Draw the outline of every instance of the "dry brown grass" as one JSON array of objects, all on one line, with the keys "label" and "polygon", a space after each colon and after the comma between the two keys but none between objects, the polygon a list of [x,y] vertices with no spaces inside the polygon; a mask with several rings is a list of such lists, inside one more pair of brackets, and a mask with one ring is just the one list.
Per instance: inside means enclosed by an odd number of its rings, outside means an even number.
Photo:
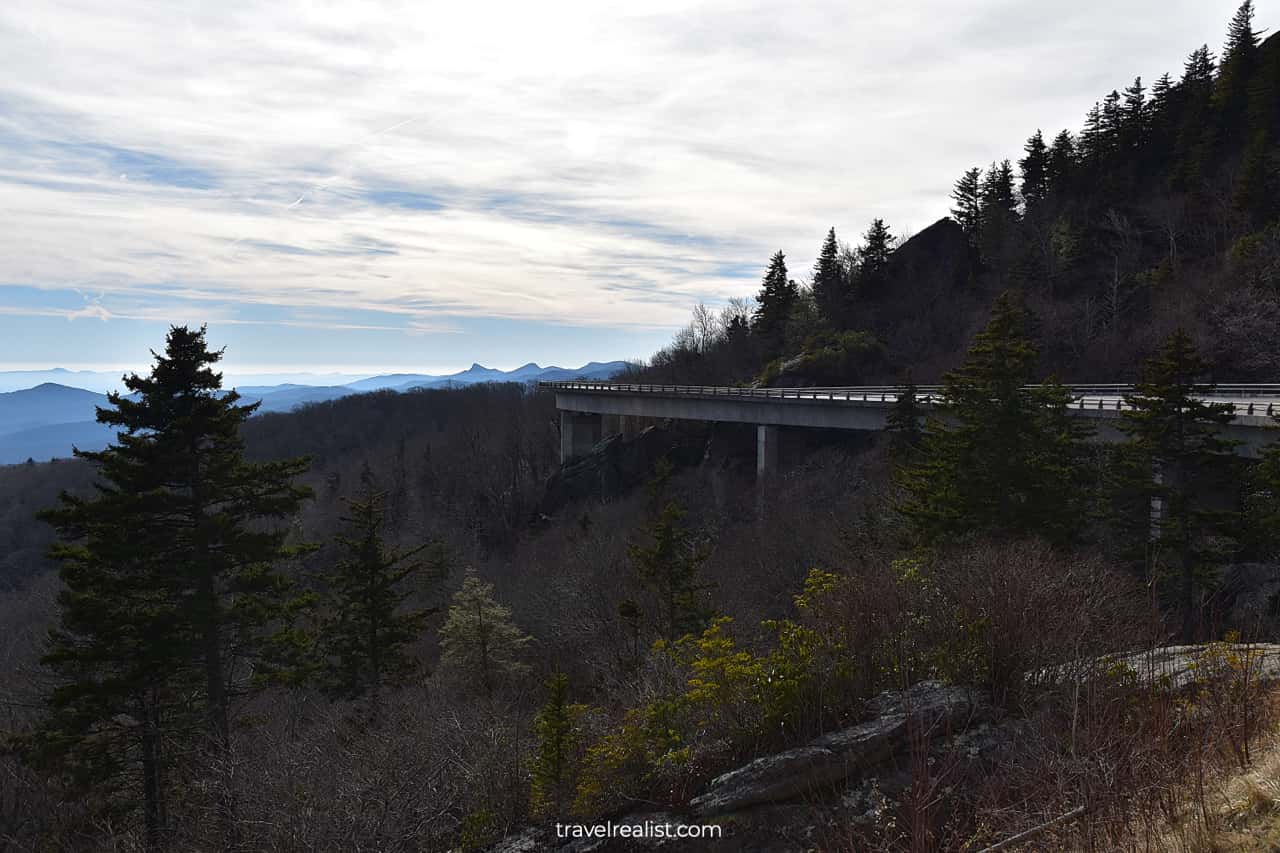
[{"label": "dry brown grass", "polygon": [[1203,801],[1188,800],[1179,816],[1179,822],[1166,828],[1162,839],[1164,848],[1175,853],[1261,853],[1280,850],[1280,731],[1272,731],[1257,745],[1253,763],[1247,771],[1222,776],[1211,781],[1206,789]]}]

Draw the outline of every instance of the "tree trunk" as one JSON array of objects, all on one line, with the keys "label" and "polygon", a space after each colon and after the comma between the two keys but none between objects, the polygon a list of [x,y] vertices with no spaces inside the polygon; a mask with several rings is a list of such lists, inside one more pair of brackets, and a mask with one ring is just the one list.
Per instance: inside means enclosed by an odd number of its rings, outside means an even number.
[{"label": "tree trunk", "polygon": [[149,701],[144,700],[141,711],[142,721],[141,735],[144,806],[145,845],[146,851],[158,851],[163,849],[163,816],[160,747],[156,714]]},{"label": "tree trunk", "polygon": [[229,722],[229,705],[222,659],[220,607],[214,561],[202,530],[205,520],[200,464],[201,450],[197,438],[190,447],[192,472],[191,487],[192,506],[191,515],[197,551],[194,559],[199,575],[197,590],[197,612],[202,617],[200,626],[206,683],[206,717],[211,755],[221,781],[218,802],[219,821],[222,825],[224,850],[234,846],[235,830],[233,776],[231,761]]}]

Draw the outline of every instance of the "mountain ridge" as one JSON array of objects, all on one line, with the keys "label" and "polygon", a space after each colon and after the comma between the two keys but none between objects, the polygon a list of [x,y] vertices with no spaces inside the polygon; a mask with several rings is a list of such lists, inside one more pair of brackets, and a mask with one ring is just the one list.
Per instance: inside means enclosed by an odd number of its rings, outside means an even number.
[{"label": "mountain ridge", "polygon": [[[65,384],[74,377],[84,375],[99,376],[91,371],[70,371],[62,367],[43,371],[0,372],[0,377],[17,373],[47,379],[28,388],[0,392],[0,464],[18,464],[30,458],[39,461],[71,455],[72,446],[85,450],[100,450],[114,438],[114,429],[96,422],[96,408],[109,406],[106,393]],[[336,385],[296,384],[228,386],[241,395],[244,404],[258,404],[258,413],[287,412],[304,405],[327,402],[351,395],[381,391],[408,392],[418,389],[459,387],[490,382],[532,382],[544,379],[586,378],[605,379],[628,367],[623,361],[591,362],[579,368],[542,367],[533,361],[508,372],[473,363],[469,369],[446,375],[414,374],[385,374]],[[52,375],[65,381],[61,382],[46,381]]]}]

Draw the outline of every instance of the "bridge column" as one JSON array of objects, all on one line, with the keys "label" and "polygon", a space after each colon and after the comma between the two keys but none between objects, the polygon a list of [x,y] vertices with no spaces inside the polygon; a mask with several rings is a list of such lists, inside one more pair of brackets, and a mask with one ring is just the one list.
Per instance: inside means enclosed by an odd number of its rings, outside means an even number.
[{"label": "bridge column", "polygon": [[560,431],[561,445],[561,465],[565,464],[573,459],[587,454],[602,437],[602,415],[567,411],[561,411]]},{"label": "bridge column", "polygon": [[777,471],[779,430],[777,426],[757,425],[757,458],[756,473],[757,483],[763,483]]},{"label": "bridge column", "polygon": [[633,438],[638,432],[637,417],[620,414],[605,414],[601,416],[601,438],[616,435],[620,435],[625,438]]}]

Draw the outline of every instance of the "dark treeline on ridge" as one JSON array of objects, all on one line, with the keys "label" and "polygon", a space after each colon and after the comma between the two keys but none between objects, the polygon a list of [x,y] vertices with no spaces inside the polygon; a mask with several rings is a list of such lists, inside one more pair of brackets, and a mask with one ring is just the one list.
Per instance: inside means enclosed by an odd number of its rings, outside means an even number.
[{"label": "dark treeline on ridge", "polygon": [[1032,133],[1018,157],[966,170],[954,183],[952,216],[901,242],[879,218],[850,246],[829,230],[803,285],[794,259],[773,255],[754,305],[731,304],[718,319],[701,313],[654,361],[647,375],[713,382],[749,381],[775,359],[794,360],[784,378],[811,384],[899,380],[904,369],[913,369],[918,381],[933,381],[957,362],[1000,290],[1022,289],[1041,326],[1042,371],[1076,381],[1130,381],[1139,363],[1177,326],[1187,326],[1211,351],[1213,376],[1221,381],[1251,381],[1274,376],[1277,360],[1265,342],[1280,333],[1280,233],[1274,224],[1280,212],[1280,35],[1263,41],[1252,26],[1253,5],[1245,4],[1232,21],[1220,57],[1205,45],[1190,53],[1182,72],[1112,90],[1089,111],[1082,129]]},{"label": "dark treeline on ridge", "polygon": [[[755,480],[755,431],[738,425],[646,422],[562,466],[554,397],[521,384],[363,394],[266,415],[222,390],[215,330],[173,326],[151,369],[98,415],[121,433],[106,451],[0,469],[0,851],[505,851],[557,849],[556,824],[662,820],[725,828],[724,842],[685,841],[662,849],[976,850],[1031,832],[1025,849],[1250,850],[1236,835],[1279,833],[1280,796],[1260,781],[1243,798],[1216,793],[1280,767],[1274,732],[1280,631],[1280,439],[1250,458],[1222,432],[1230,407],[1199,399],[1205,382],[1276,380],[1280,357],[1280,36],[1261,41],[1247,1],[1230,23],[1224,50],[1195,49],[1182,72],[1107,93],[1078,132],[1033,133],[1019,157],[963,171],[952,189],[953,215],[904,240],[878,217],[849,245],[831,227],[805,275],[779,251],[766,261],[757,298],[696,310],[691,324],[632,375],[656,382],[797,385],[889,383],[903,388],[883,433],[789,434],[777,477]],[[1112,443],[1101,443],[1060,380],[1133,382]],[[926,411],[914,383],[941,384],[945,401]],[[602,850],[655,849],[630,840]]]}]

